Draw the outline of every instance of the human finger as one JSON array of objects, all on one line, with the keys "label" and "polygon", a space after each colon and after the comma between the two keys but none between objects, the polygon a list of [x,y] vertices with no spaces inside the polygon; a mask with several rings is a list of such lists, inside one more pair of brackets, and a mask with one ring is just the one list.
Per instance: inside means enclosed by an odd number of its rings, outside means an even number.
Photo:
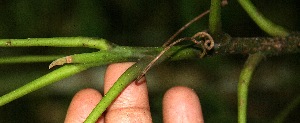
[{"label": "human finger", "polygon": [[202,123],[204,122],[201,108],[199,99],[196,93],[191,89],[186,87],[178,86],[179,87],[174,87],[168,90],[165,94],[163,100],[163,119],[164,123]]},{"label": "human finger", "polygon": [[[117,98],[111,105],[107,110],[106,116],[105,117],[105,121],[110,123],[121,122],[125,123],[128,122],[136,122],[151,123],[152,121],[150,111],[150,110],[147,87],[145,78],[142,78],[143,82],[139,82],[142,84],[137,84],[133,82],[128,86],[126,88]],[[114,83],[130,66],[134,64],[135,63],[129,62],[131,63],[119,63],[113,64],[108,66],[105,76],[104,83],[104,92],[106,93],[109,89]]]},{"label": "human finger", "polygon": [[[65,123],[83,123],[88,116],[94,108],[98,103],[102,97],[100,93],[96,90],[92,89],[84,89],[76,93],[72,100],[68,109],[67,114],[65,119]],[[104,118],[102,117],[101,116],[97,122],[98,123],[102,123],[104,122]]]}]

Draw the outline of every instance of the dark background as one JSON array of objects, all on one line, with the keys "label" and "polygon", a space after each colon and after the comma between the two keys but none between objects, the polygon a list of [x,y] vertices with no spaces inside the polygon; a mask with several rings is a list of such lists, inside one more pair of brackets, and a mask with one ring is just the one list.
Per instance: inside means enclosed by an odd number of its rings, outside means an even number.
[{"label": "dark background", "polygon": [[[205,0],[166,0],[162,1],[156,0],[111,0],[107,1],[95,0],[38,0],[0,0],[0,38],[31,38],[84,36],[89,37],[101,37],[119,45],[140,46],[160,46],[174,33],[182,26],[194,17],[208,9],[211,1]],[[181,85],[193,88],[199,96],[206,122],[237,122],[237,108],[236,89],[240,71],[247,57],[243,55],[227,55],[225,56],[214,56],[199,60],[180,61],[165,63],[155,67],[147,74],[151,109],[154,122],[161,122],[161,102],[163,94],[168,88]],[[93,68],[29,94],[6,105],[0,107],[0,122],[13,123],[18,122],[29,123],[54,123],[63,122],[69,104],[74,94],[82,88],[95,88],[102,92],[103,76],[106,66],[101,67]],[[265,58],[258,68],[250,85],[248,115],[248,122],[271,122],[285,106],[300,94],[300,63],[300,54],[289,54]],[[47,69],[50,63],[36,63],[32,64],[0,64],[0,94],[3,95],[51,71]],[[289,29],[296,31],[300,29],[300,9],[296,0],[251,0],[263,14],[272,21]],[[222,9],[222,17],[223,31],[234,37],[268,36],[260,30],[247,15],[236,1],[229,1],[228,5]],[[67,55],[77,53],[95,51],[90,49],[78,48],[65,48],[31,47],[29,48],[0,48],[0,57],[7,56],[36,55]],[[188,37],[208,28],[208,15],[183,32],[179,37]],[[300,122],[299,114],[300,106],[296,106],[285,122]]]}]

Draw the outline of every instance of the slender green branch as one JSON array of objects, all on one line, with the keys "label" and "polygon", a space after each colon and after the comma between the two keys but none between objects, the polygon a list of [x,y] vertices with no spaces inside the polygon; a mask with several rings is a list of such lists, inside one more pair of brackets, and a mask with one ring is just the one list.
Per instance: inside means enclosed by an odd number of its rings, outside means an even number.
[{"label": "slender green branch", "polygon": [[154,57],[145,57],[139,61],[125,71],[118,79],[105,95],[93,110],[88,117],[85,122],[86,123],[95,123],[97,120],[106,109],[115,99],[125,88],[141,74],[144,69],[150,62]]},{"label": "slender green branch", "polygon": [[102,50],[106,50],[111,48],[114,45],[108,42],[104,39],[93,38],[81,37],[56,37],[54,38],[37,38],[19,39],[0,39],[0,47],[21,47],[38,46],[42,46],[61,47],[83,47],[94,48]]},{"label": "slender green branch", "polygon": [[288,35],[289,34],[287,30],[280,26],[275,24],[268,19],[263,16],[256,8],[251,2],[250,0],[238,0],[238,1],[240,4],[248,14],[262,30],[273,36],[281,36],[283,37]]},{"label": "slender green branch", "polygon": [[[60,58],[54,61],[50,64],[49,68],[51,68],[57,65],[62,65],[66,63],[90,63],[97,64],[106,63],[123,62],[136,61],[141,58],[145,56],[154,56],[156,55],[164,49],[160,47],[132,47],[122,46],[118,46],[110,50],[107,50],[90,53],[77,54]],[[186,46],[176,46],[171,49],[170,52],[176,52],[178,53],[172,55],[171,60],[178,60],[196,58],[199,56],[199,50],[192,48],[186,48]]]},{"label": "slender green branch", "polygon": [[[152,50],[150,50],[147,48],[143,48],[135,47],[137,48],[132,47],[128,47],[124,46],[124,47],[117,46],[110,50],[101,50],[97,52],[87,53],[77,54],[64,57],[58,59],[52,62],[49,66],[49,68],[51,68],[57,65],[62,65],[66,63],[94,63],[98,64],[107,63],[131,61],[137,61],[137,59],[141,58],[150,53],[152,54],[158,51],[157,48],[152,48]],[[145,52],[149,52],[149,53],[145,53]]]},{"label": "slender green branch", "polygon": [[241,72],[238,84],[238,119],[238,123],[246,123],[246,119],[247,117],[246,113],[247,109],[247,101],[249,84],[252,77],[252,75],[255,69],[263,58],[264,57],[261,53],[257,53],[255,54],[251,54],[248,58],[244,66],[244,67]]},{"label": "slender green branch", "polygon": [[87,69],[93,66],[95,66],[95,64],[79,64],[77,65],[70,65],[64,66],[58,69],[39,78],[17,89],[11,92],[0,97],[0,106],[2,106],[12,101],[29,93],[36,90],[48,85],[75,74]]},{"label": "slender green branch", "polygon": [[23,56],[7,57],[0,57],[0,64],[4,64],[19,63],[27,63],[42,62],[50,62],[57,59],[64,56],[59,55],[55,55],[53,56]]},{"label": "slender green branch", "polygon": [[298,105],[299,107],[300,101],[300,95],[297,96],[299,97],[297,97],[291,102],[290,102],[286,108],[280,112],[280,114],[274,119],[273,123],[283,123],[285,119],[292,110],[293,112],[293,108],[294,110]]},{"label": "slender green branch", "polygon": [[216,35],[222,31],[221,28],[221,1],[223,0],[211,0],[210,14],[209,19],[209,29],[212,36],[215,37],[215,35]]},{"label": "slender green branch", "polygon": [[91,53],[87,53],[77,54],[60,58],[54,61],[49,65],[49,69],[53,67],[58,65],[62,65],[68,63],[91,63],[98,64],[109,63],[120,62],[131,61],[135,61],[140,57],[135,57],[133,53],[123,52],[117,52],[109,51],[103,50],[105,51],[100,51]]}]

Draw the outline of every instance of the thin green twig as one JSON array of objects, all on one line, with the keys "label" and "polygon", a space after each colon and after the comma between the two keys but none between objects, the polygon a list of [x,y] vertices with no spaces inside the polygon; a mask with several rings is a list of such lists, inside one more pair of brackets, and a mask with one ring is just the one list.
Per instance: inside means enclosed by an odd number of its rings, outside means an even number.
[{"label": "thin green twig", "polygon": [[21,63],[29,63],[44,62],[50,62],[57,59],[64,56],[59,55],[54,55],[52,56],[23,56],[7,57],[0,57],[0,64],[6,64]]},{"label": "thin green twig", "polygon": [[222,31],[221,26],[221,1],[223,0],[211,0],[210,12],[209,19],[209,29],[212,36],[215,37],[215,35],[221,32]]},{"label": "thin green twig", "polygon": [[275,36],[281,36],[283,37],[288,35],[289,34],[287,30],[280,26],[272,22],[268,19],[263,16],[256,8],[251,2],[250,0],[238,0],[238,1],[240,4],[248,14],[262,30],[266,32],[270,35]]},{"label": "thin green twig", "polygon": [[53,38],[37,38],[19,39],[0,39],[0,47],[21,47],[38,46],[42,46],[61,47],[83,47],[94,48],[102,50],[106,50],[111,48],[114,45],[103,39],[96,38],[78,37],[57,37]]},{"label": "thin green twig", "polygon": [[55,70],[54,71],[43,76],[21,87],[15,90],[0,97],[0,106],[2,106],[12,101],[29,93],[48,85],[75,74],[87,69],[93,66],[95,66],[95,64],[79,64],[75,65],[67,65]]},{"label": "thin green twig", "polygon": [[238,84],[238,93],[238,123],[246,123],[247,115],[247,101],[249,84],[251,80],[252,76],[253,73],[255,69],[263,58],[263,55],[260,53],[255,53],[257,54],[253,54],[249,55],[249,56],[244,66],[244,67],[241,72]]},{"label": "thin green twig", "polygon": [[125,71],[118,79],[105,95],[93,110],[88,117],[84,123],[95,123],[97,120],[102,114],[106,109],[115,99],[125,88],[141,74],[144,69],[150,62],[154,57],[144,57],[144,58],[140,60]]},{"label": "thin green twig", "polygon": [[[68,63],[89,63],[98,64],[105,63],[126,62],[135,62],[139,59],[144,57],[145,56],[154,56],[163,50],[163,48],[161,47],[133,47],[121,46],[117,46],[110,50],[104,50],[96,52],[90,53],[85,53],[72,55],[60,58],[54,61],[50,64],[49,68],[51,68],[57,65],[62,65]],[[171,60],[179,60],[191,58],[197,58],[198,55],[199,57],[199,50],[192,48],[187,48],[184,46],[177,46],[170,49],[170,52],[177,52],[171,58]]]},{"label": "thin green twig", "polygon": [[274,119],[273,123],[283,123],[285,119],[288,115],[289,113],[293,111],[293,109],[295,109],[298,105],[299,107],[300,101],[300,95],[298,95],[293,101],[289,103],[285,109],[280,112],[278,116]]}]

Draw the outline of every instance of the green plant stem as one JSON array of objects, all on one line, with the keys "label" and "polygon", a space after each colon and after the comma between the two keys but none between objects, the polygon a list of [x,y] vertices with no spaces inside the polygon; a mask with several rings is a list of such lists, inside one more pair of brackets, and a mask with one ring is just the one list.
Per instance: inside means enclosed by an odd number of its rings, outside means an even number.
[{"label": "green plant stem", "polygon": [[[163,48],[155,47],[133,47],[121,46],[117,46],[110,50],[107,50],[90,53],[77,54],[60,58],[54,61],[50,64],[50,68],[57,65],[62,65],[66,63],[93,63],[98,64],[105,63],[110,62],[108,63],[131,61],[136,61],[141,58],[145,56],[154,56],[163,50]],[[180,60],[185,59],[196,58],[200,55],[197,53],[201,52],[199,50],[191,48],[186,48],[185,50],[185,46],[177,46],[172,48],[171,52],[178,52],[172,56],[170,60]],[[67,62],[70,61],[72,62]]]},{"label": "green plant stem", "polygon": [[77,54],[60,58],[54,61],[49,65],[49,69],[53,67],[58,65],[62,65],[68,63],[82,63],[87,64],[85,63],[102,64],[108,63],[123,62],[135,61],[138,59],[142,57],[143,56],[135,56],[135,54],[134,53],[122,52],[118,52],[103,50],[105,51],[100,51],[91,53],[87,53]]},{"label": "green plant stem", "polygon": [[82,37],[56,37],[54,38],[37,38],[19,39],[0,39],[0,47],[21,47],[38,46],[42,46],[61,47],[84,47],[100,49],[101,50],[105,50],[110,49],[113,45],[105,40],[105,39],[92,38]]},{"label": "green plant stem", "polygon": [[104,96],[101,100],[93,110],[88,117],[84,123],[95,123],[97,120],[106,109],[115,99],[131,82],[135,80],[137,76],[141,75],[144,69],[150,62],[154,57],[144,57],[144,58],[140,60],[132,66],[125,71],[118,79],[114,84]]},{"label": "green plant stem", "polygon": [[238,1],[240,4],[248,14],[262,30],[268,33],[269,35],[274,36],[281,36],[283,37],[288,35],[289,34],[287,30],[280,26],[275,24],[268,19],[263,16],[256,8],[251,2],[250,0],[238,0]]},{"label": "green plant stem", "polygon": [[241,72],[238,84],[238,119],[238,123],[246,123],[247,115],[247,101],[249,84],[252,77],[252,75],[255,69],[263,58],[264,57],[261,53],[258,53],[254,54],[250,54]]},{"label": "green plant stem", "polygon": [[215,35],[216,35],[222,31],[221,28],[221,0],[211,0],[210,14],[209,17],[209,29],[212,36],[215,37]]},{"label": "green plant stem", "polygon": [[44,62],[50,62],[57,59],[64,56],[59,55],[54,55],[52,56],[23,56],[7,57],[0,57],[0,64],[5,64],[20,63],[29,63]]},{"label": "green plant stem", "polygon": [[273,123],[283,123],[285,119],[292,110],[293,112],[293,108],[294,110],[298,105],[299,107],[300,101],[300,95],[299,95],[291,102],[290,102],[286,108],[280,112],[278,116],[274,119]]},{"label": "green plant stem", "polygon": [[76,65],[67,65],[55,70],[54,71],[43,76],[21,87],[11,92],[0,97],[0,106],[2,106],[12,101],[29,93],[36,90],[48,85],[75,74],[94,66],[96,65],[94,64],[80,64]]}]

